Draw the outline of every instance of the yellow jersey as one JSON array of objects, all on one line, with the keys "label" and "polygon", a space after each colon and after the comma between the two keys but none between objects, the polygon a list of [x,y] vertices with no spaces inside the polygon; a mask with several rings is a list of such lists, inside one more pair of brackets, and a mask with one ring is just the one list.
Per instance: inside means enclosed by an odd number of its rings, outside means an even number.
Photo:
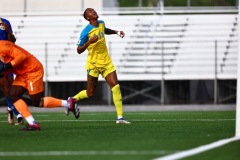
[{"label": "yellow jersey", "polygon": [[78,46],[82,46],[91,38],[95,35],[99,36],[98,37],[98,41],[89,45],[87,49],[88,50],[87,63],[87,64],[89,63],[95,66],[96,67],[103,67],[108,64],[112,61],[109,55],[106,43],[105,36],[105,25],[104,21],[100,20],[98,20],[98,26],[93,26],[90,24],[89,24],[85,27],[81,33],[78,43]]}]

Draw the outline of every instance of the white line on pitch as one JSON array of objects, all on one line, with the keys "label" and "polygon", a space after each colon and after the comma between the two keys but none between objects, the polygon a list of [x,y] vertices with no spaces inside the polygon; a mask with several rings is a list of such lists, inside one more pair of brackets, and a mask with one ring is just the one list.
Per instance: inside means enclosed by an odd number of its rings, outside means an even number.
[{"label": "white line on pitch", "polygon": [[142,150],[123,151],[119,150],[107,151],[108,150],[102,151],[97,151],[94,150],[90,151],[27,151],[7,152],[0,152],[0,157],[5,157],[12,156],[10,157],[23,156],[65,156],[88,155],[161,155],[173,153],[174,151],[163,150],[157,151],[149,151],[145,150],[141,151]]},{"label": "white line on pitch", "polygon": [[227,139],[223,139],[209,144],[200,146],[196,148],[191,149],[179,152],[169,155],[153,159],[156,160],[174,160],[187,157],[198,154],[202,152],[210,150],[227,144],[234,141],[240,140],[240,136],[236,136],[236,137],[229,138]]},{"label": "white line on pitch", "polygon": [[[193,121],[200,122],[198,121],[209,122],[224,121],[235,121],[235,119],[193,119],[195,120],[191,119],[131,119],[131,121],[140,122],[170,122],[174,121],[172,122],[181,121],[191,121],[195,122]],[[73,121],[77,121],[90,122],[107,122],[116,121],[114,120],[39,120],[39,122],[54,121],[71,121],[69,122]]]},{"label": "white line on pitch", "polygon": [[[144,120],[138,119],[131,119],[131,121],[136,122],[176,122],[183,121],[200,122],[209,122],[226,121],[235,121],[235,119],[142,119]],[[111,122],[116,120],[80,120],[82,119],[78,120],[63,120],[57,119],[59,120],[36,120],[39,122],[61,122],[59,121],[64,122],[77,122],[75,121],[84,122]],[[0,123],[4,123],[8,121],[0,121]]]}]

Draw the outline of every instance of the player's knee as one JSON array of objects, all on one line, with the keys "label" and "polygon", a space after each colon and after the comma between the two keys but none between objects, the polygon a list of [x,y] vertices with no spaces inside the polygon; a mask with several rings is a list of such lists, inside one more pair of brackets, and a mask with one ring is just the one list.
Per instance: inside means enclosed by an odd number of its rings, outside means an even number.
[{"label": "player's knee", "polygon": [[9,94],[8,98],[9,96],[10,99],[12,103],[14,103],[19,99],[21,99],[17,96],[14,96],[10,94]]},{"label": "player's knee", "polygon": [[32,105],[36,107],[42,107],[41,102],[42,102],[42,98],[40,99],[35,99],[31,100]]}]

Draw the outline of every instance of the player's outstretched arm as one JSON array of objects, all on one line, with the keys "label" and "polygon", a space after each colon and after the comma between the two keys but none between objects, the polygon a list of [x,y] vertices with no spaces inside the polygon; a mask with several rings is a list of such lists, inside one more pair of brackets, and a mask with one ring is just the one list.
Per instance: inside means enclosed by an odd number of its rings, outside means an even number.
[{"label": "player's outstretched arm", "polygon": [[105,28],[105,34],[109,34],[108,35],[112,34],[116,34],[122,38],[126,35],[125,34],[123,31],[118,31],[107,28]]},{"label": "player's outstretched arm", "polygon": [[110,28],[105,28],[105,34],[109,34],[107,35],[113,34],[117,34],[117,31],[116,30],[108,29]]}]

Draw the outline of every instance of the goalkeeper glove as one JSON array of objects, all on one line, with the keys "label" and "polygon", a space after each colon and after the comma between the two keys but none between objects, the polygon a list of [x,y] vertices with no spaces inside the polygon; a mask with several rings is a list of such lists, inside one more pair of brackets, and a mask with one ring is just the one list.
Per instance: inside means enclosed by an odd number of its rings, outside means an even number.
[{"label": "goalkeeper glove", "polygon": [[7,70],[11,68],[12,68],[12,64],[9,62],[5,64],[6,63],[3,63],[0,59],[0,73],[2,73]]}]

